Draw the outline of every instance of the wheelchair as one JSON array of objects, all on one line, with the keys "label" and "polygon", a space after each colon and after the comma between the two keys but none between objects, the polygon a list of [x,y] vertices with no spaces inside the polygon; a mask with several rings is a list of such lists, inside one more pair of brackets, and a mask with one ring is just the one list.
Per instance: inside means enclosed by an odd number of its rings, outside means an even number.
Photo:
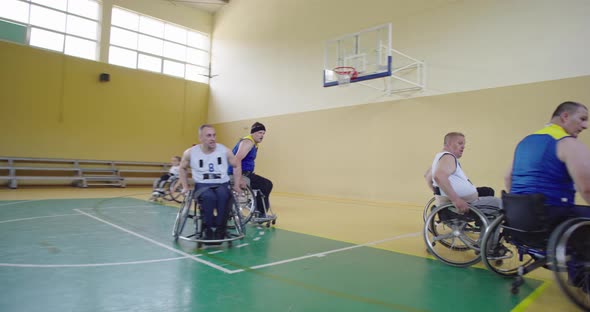
[{"label": "wheelchair", "polygon": [[[237,204],[236,196],[232,193],[228,202],[228,217],[227,221],[226,232],[223,239],[210,239],[206,240],[204,231],[205,227],[204,220],[201,207],[198,200],[200,194],[208,188],[197,191],[191,191],[185,196],[175,220],[172,233],[175,241],[181,239],[198,243],[196,248],[200,248],[205,244],[211,244],[218,245],[226,241],[230,247],[233,241],[245,238],[245,229],[243,220]],[[187,226],[187,219],[193,219],[193,226]]]},{"label": "wheelchair", "polygon": [[453,204],[449,204],[438,206],[434,206],[434,198],[427,203],[424,212],[424,220],[423,237],[427,247],[427,251],[441,261],[452,266],[461,267],[468,267],[480,261],[480,253],[481,239],[485,230],[488,226],[490,216],[485,214],[482,209],[469,205],[470,212],[460,214]]},{"label": "wheelchair", "polygon": [[[548,226],[546,215],[543,195],[537,194],[520,195],[503,192],[502,196],[503,206],[503,214],[491,223],[484,234],[482,244],[482,260],[487,268],[502,276],[514,279],[511,289],[512,294],[519,293],[519,288],[524,282],[524,275],[540,267],[553,271],[556,280],[561,289],[569,299],[582,309],[590,312],[590,218],[573,218],[565,221],[556,226]],[[492,251],[500,246],[505,252],[501,260],[493,255]]]},{"label": "wheelchair", "polygon": [[[246,175],[241,177],[246,180],[246,188],[242,190],[242,194],[234,194],[241,217],[244,225],[249,222],[260,224],[264,224],[269,227],[276,224],[276,220],[278,217],[270,207],[266,207],[265,200],[264,201],[265,195],[260,190],[251,188],[250,184],[250,180]],[[263,213],[257,209],[257,199],[262,198],[263,208]],[[230,182],[233,186],[233,175]]]},{"label": "wheelchair", "polygon": [[172,175],[168,180],[161,182],[158,180],[154,181],[153,186],[153,191],[149,201],[157,201],[162,200],[173,201],[178,203],[182,203],[182,186],[178,176]]}]

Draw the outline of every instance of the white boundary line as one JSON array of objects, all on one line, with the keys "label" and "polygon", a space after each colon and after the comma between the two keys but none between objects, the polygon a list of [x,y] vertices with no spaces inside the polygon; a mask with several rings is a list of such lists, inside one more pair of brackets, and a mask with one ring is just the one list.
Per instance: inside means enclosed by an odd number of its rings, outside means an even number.
[{"label": "white boundary line", "polygon": [[5,206],[15,204],[24,203],[29,202],[40,201],[42,200],[22,200],[20,201],[19,201],[7,203],[0,204],[0,206]]},{"label": "white boundary line", "polygon": [[0,224],[5,223],[30,220],[36,219],[51,218],[55,217],[74,216],[80,216],[80,214],[61,214],[59,215],[41,216],[36,217],[32,217],[15,219],[6,220],[0,221]]},{"label": "white boundary line", "polygon": [[229,274],[234,274],[243,272],[247,270],[253,270],[273,266],[306,259],[314,257],[323,257],[329,254],[334,253],[345,251],[361,247],[370,246],[385,242],[399,239],[404,238],[418,236],[423,232],[416,232],[414,233],[405,234],[370,242],[361,244],[328,251],[322,252],[317,253],[299,257],[278,261],[260,265],[253,266],[248,269],[240,269],[229,272]]},{"label": "white boundary line", "polygon": [[178,254],[182,255],[195,261],[201,263],[228,274],[232,272],[232,271],[210,262],[200,259],[195,256],[179,250],[173,248],[157,241],[122,227],[92,215],[82,211],[78,209],[73,210],[101,222],[111,226],[129,234],[130,234],[147,241]]},{"label": "white boundary line", "polygon": [[0,263],[0,267],[14,267],[37,268],[56,268],[79,267],[95,267],[110,266],[127,265],[144,264],[161,262],[178,260],[188,258],[185,256],[177,257],[161,259],[149,260],[136,261],[124,262],[104,263],[88,264],[20,264],[4,263]]}]

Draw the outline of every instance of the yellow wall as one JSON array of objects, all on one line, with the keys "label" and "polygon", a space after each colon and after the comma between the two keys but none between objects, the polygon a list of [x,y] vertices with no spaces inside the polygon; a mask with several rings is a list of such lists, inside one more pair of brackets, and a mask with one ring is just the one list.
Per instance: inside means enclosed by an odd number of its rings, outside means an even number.
[{"label": "yellow wall", "polygon": [[[0,155],[24,157],[47,157],[144,161],[168,161],[170,156],[180,154],[189,146],[197,141],[197,127],[206,121],[207,111],[208,85],[183,80],[158,74],[154,74],[71,57],[61,54],[4,42],[0,42],[0,128]],[[98,81],[99,73],[110,73],[111,81],[102,83]]]},{"label": "yellow wall", "polygon": [[[233,147],[237,138],[246,134],[254,120],[266,124],[267,135],[260,147],[256,172],[273,180],[276,191],[383,201],[405,202],[423,205],[430,196],[422,176],[431,163],[435,153],[442,149],[443,134],[452,131],[460,131],[466,135],[467,148],[461,162],[470,179],[477,185],[493,186],[498,192],[503,188],[503,176],[509,166],[515,145],[521,138],[543,126],[559,103],[569,100],[590,104],[590,76],[443,95],[285,115],[217,124],[218,141]],[[583,133],[580,139],[590,146],[590,133]]]}]

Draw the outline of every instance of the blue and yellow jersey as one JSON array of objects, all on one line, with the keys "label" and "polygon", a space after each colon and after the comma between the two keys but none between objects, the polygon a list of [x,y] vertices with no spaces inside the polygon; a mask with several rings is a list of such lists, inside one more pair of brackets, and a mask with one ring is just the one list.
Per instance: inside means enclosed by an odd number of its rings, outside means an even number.
[{"label": "blue and yellow jersey", "polygon": [[[232,151],[235,156],[239,148],[240,143],[244,140],[249,140],[255,143],[253,147],[242,161],[242,172],[253,172],[255,165],[255,161],[257,154],[258,144],[256,143],[251,135],[247,135],[249,136],[244,137],[237,142]],[[230,175],[233,174],[233,167],[229,166],[228,172]]]},{"label": "blue and yellow jersey", "polygon": [[567,170],[566,165],[557,156],[557,143],[562,139],[570,136],[560,125],[550,124],[542,129],[524,138],[516,147],[512,172],[512,182],[510,192],[516,194],[527,194],[540,193],[545,195],[547,205],[556,206],[574,206],[575,190],[573,181]]}]

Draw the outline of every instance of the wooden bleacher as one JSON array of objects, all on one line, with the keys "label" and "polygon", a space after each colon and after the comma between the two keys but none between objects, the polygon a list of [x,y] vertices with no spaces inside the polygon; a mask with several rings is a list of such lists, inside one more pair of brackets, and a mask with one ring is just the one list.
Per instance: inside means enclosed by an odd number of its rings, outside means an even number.
[{"label": "wooden bleacher", "polygon": [[130,184],[151,184],[163,174],[169,171],[169,163],[92,160],[68,159],[34,158],[14,157],[6,157],[0,156],[0,184],[4,180],[9,188],[17,188],[19,183],[36,184],[43,184],[49,181],[53,183],[67,183],[78,187],[101,186],[124,187]]}]

